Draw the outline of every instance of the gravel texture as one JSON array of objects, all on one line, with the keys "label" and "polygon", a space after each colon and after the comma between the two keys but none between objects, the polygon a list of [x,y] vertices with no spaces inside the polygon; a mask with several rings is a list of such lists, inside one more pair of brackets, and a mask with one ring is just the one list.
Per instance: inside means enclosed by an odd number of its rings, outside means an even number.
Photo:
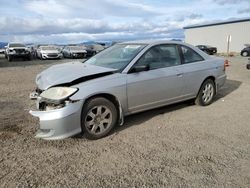
[{"label": "gravel texture", "polygon": [[34,105],[34,101],[29,100],[29,94],[35,87],[34,81],[36,74],[53,64],[61,63],[69,60],[59,60],[43,61],[39,60],[7,62],[1,55],[0,60],[0,187],[124,187],[250,187],[250,70],[246,69],[247,58],[237,57],[229,58],[231,64],[227,70],[228,78],[227,83],[217,96],[215,101],[212,105],[205,107],[196,106],[188,102],[181,103],[137,114],[126,118],[124,126],[116,127],[112,134],[100,140],[92,141],[85,139],[84,135],[59,141],[46,141],[34,138],[38,121],[27,112]]}]

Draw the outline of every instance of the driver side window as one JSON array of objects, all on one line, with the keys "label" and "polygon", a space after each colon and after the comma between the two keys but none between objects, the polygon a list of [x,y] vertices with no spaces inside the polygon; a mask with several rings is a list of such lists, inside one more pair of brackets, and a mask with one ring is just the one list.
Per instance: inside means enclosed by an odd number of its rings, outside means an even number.
[{"label": "driver side window", "polygon": [[156,69],[173,66],[180,65],[181,63],[177,47],[176,45],[170,45],[172,44],[168,45],[161,45],[155,46],[148,50],[139,60],[136,64],[136,66],[144,65],[148,66],[150,70]]}]

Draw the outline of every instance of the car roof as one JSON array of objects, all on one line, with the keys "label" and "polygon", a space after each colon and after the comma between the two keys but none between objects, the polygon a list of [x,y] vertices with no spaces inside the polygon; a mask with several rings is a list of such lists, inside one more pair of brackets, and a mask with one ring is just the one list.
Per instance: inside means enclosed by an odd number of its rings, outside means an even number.
[{"label": "car roof", "polygon": [[122,44],[143,44],[150,45],[165,44],[185,44],[185,43],[180,41],[166,40],[136,40],[134,41],[130,41],[119,43]]}]

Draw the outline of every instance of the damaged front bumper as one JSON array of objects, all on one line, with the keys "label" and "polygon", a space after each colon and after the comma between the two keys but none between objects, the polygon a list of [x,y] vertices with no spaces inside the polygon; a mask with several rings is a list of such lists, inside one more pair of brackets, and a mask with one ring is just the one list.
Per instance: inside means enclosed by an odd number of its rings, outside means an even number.
[{"label": "damaged front bumper", "polygon": [[55,140],[67,138],[76,134],[81,133],[81,113],[83,101],[77,101],[73,103],[67,103],[64,107],[56,109],[41,111],[30,111],[30,114],[34,116],[39,118],[40,124],[39,129],[36,134],[36,138],[40,138],[48,140]]}]

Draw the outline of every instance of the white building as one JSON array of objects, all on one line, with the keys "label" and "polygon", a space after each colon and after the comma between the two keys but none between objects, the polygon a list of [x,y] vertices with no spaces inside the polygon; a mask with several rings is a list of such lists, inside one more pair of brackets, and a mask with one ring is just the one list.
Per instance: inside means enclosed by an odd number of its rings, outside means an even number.
[{"label": "white building", "polygon": [[208,45],[216,47],[219,53],[223,52],[227,52],[229,47],[229,52],[240,52],[245,46],[245,44],[250,44],[250,19],[243,19],[241,20],[237,20],[225,22],[214,23],[210,24],[190,26],[184,27],[185,38],[185,42],[189,43],[193,45]]}]

